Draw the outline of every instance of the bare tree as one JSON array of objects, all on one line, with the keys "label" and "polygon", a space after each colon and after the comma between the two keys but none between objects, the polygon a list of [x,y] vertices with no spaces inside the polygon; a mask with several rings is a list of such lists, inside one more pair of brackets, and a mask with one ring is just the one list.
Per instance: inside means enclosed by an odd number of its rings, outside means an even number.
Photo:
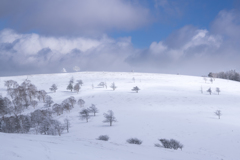
[{"label": "bare tree", "polygon": [[212,91],[210,87],[207,91],[207,93],[208,91],[211,96]]},{"label": "bare tree", "polygon": [[78,94],[80,89],[81,88],[79,84],[80,83],[76,83],[74,87],[74,92],[75,90]]},{"label": "bare tree", "polygon": [[78,105],[80,105],[80,107],[84,107],[85,101],[83,99],[79,99],[78,101]]},{"label": "bare tree", "polygon": [[57,88],[58,89],[56,84],[53,84],[50,89],[51,91],[56,92]]},{"label": "bare tree", "polygon": [[70,120],[67,118],[65,118],[64,121],[65,126],[67,130],[68,133],[69,131],[70,126],[71,128]]},{"label": "bare tree", "polygon": [[80,113],[79,111],[80,117],[82,120],[85,120],[85,118],[87,123],[90,118],[89,111],[88,109],[83,109]]},{"label": "bare tree", "polygon": [[203,78],[206,84],[207,79],[208,78],[204,77]]},{"label": "bare tree", "polygon": [[38,104],[39,103],[35,100],[34,100],[30,102],[31,106],[35,109],[35,108]]},{"label": "bare tree", "polygon": [[109,109],[108,114],[106,113],[103,114],[105,118],[106,119],[102,122],[107,123],[109,122],[110,124],[110,126],[112,126],[112,122],[117,122],[116,117],[115,119],[114,113],[111,109],[110,111]]},{"label": "bare tree", "polygon": [[221,110],[218,110],[214,113],[218,116],[219,120],[221,115],[222,115]]},{"label": "bare tree", "polygon": [[218,94],[219,96],[220,91],[221,93],[220,88],[219,89],[217,86],[216,91]]},{"label": "bare tree", "polygon": [[113,82],[111,86],[109,87],[112,88],[114,91],[117,87],[114,82]]},{"label": "bare tree", "polygon": [[94,113],[94,117],[95,115],[95,114],[99,112],[97,108],[93,103],[89,108],[88,110],[90,110],[88,111]]},{"label": "bare tree", "polygon": [[106,90],[107,88],[107,83],[106,82],[104,83]]},{"label": "bare tree", "polygon": [[137,94],[140,89],[136,86],[137,87],[133,87],[132,91],[135,91]]}]

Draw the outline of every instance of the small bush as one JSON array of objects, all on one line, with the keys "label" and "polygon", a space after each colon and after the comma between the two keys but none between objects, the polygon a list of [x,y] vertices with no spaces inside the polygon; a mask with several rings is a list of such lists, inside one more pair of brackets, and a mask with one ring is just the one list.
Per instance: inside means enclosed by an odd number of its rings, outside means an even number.
[{"label": "small bush", "polygon": [[136,138],[131,138],[126,141],[131,144],[136,144],[141,145],[142,143],[142,141]]},{"label": "small bush", "polygon": [[164,147],[162,146],[161,145],[157,143],[158,144],[154,144],[155,147]]},{"label": "small bush", "polygon": [[[169,140],[165,139],[159,139],[159,140],[162,144],[162,147],[170,149],[175,149],[176,151],[179,147],[182,151],[183,145],[181,143],[173,139]],[[159,144],[155,144],[156,147],[160,147],[161,145]]]},{"label": "small bush", "polygon": [[100,135],[97,139],[97,140],[108,141],[109,140],[109,136],[107,135]]}]

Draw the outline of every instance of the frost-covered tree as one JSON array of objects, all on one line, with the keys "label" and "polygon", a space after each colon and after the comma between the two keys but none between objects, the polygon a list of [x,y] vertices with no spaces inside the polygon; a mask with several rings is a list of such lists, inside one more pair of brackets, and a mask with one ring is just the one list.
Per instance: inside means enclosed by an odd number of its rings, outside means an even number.
[{"label": "frost-covered tree", "polygon": [[67,90],[71,90],[72,93],[73,87],[72,83],[69,83],[68,87],[67,85]]},{"label": "frost-covered tree", "polygon": [[45,99],[47,95],[47,92],[44,90],[39,90],[37,93],[37,98],[39,101],[43,100],[41,101],[45,102]]},{"label": "frost-covered tree", "polygon": [[38,104],[39,103],[35,100],[34,100],[30,102],[31,106],[35,109],[35,108]]},{"label": "frost-covered tree", "polygon": [[104,83],[106,90],[107,88],[107,83],[106,82]]},{"label": "frost-covered tree", "polygon": [[72,68],[74,69],[73,70],[77,72],[81,69],[77,66],[76,66]]},{"label": "frost-covered tree", "polygon": [[53,122],[52,120],[52,125],[53,125],[55,130],[56,130],[59,136],[61,136],[62,132],[65,130],[65,126],[60,122],[56,120],[54,120]]},{"label": "frost-covered tree", "polygon": [[90,118],[89,110],[87,109],[83,109],[80,113],[79,111],[80,117],[82,120],[86,120],[87,123]]},{"label": "frost-covered tree", "polygon": [[200,89],[201,93],[203,93],[203,89],[201,85],[201,91]]},{"label": "frost-covered tree", "polygon": [[54,103],[51,96],[47,95],[45,101],[45,105],[43,106],[50,108],[48,107],[52,107],[50,106]]},{"label": "frost-covered tree", "polygon": [[218,116],[219,120],[221,116],[222,115],[221,110],[217,110],[216,112],[215,110],[215,114]]},{"label": "frost-covered tree", "polygon": [[218,94],[219,96],[220,91],[221,93],[220,88],[219,89],[217,86],[216,91]]},{"label": "frost-covered tree", "polygon": [[77,80],[77,82],[81,87],[83,85],[83,81],[81,80]]},{"label": "frost-covered tree", "polygon": [[50,89],[51,91],[56,92],[56,91],[58,88],[56,84],[53,84]]},{"label": "frost-covered tree", "polygon": [[114,82],[113,82],[110,87],[110,89],[111,87],[114,91],[117,87]]},{"label": "frost-covered tree", "polygon": [[78,105],[81,107],[84,107],[85,101],[83,99],[79,99],[78,101]]},{"label": "frost-covered tree", "polygon": [[0,113],[3,118],[7,113],[8,115],[8,108],[4,101],[4,100],[1,96],[0,99]]},{"label": "frost-covered tree", "polygon": [[105,118],[106,119],[102,122],[107,123],[109,122],[110,124],[110,126],[112,126],[112,122],[117,122],[116,117],[115,119],[114,113],[111,109],[110,111],[109,109],[108,114],[106,113],[103,114]]},{"label": "frost-covered tree", "polygon": [[211,96],[212,91],[210,87],[207,91],[207,93],[208,91]]},{"label": "frost-covered tree", "polygon": [[93,113],[95,117],[95,114],[99,112],[99,111],[95,105],[93,104],[89,107],[88,111],[89,109],[89,112]]},{"label": "frost-covered tree", "polygon": [[62,70],[63,73],[66,73],[67,71],[64,67]]},{"label": "frost-covered tree", "polygon": [[76,103],[76,99],[72,96],[68,98],[64,101],[67,101],[71,106],[71,108],[74,108],[74,106]]},{"label": "frost-covered tree", "polygon": [[80,83],[76,83],[74,86],[74,91],[78,93],[79,93],[80,88],[81,88],[79,84]]},{"label": "frost-covered tree", "polygon": [[97,85],[104,88],[105,84],[104,82],[101,82]]},{"label": "frost-covered tree", "polygon": [[52,107],[53,112],[54,112],[58,115],[63,114],[63,107],[59,104],[55,103]]},{"label": "frost-covered tree", "polygon": [[65,126],[67,130],[68,133],[69,131],[70,126],[71,128],[70,120],[67,118],[65,118],[64,121]]},{"label": "frost-covered tree", "polygon": [[4,85],[8,88],[6,89],[13,88],[17,88],[19,86],[17,82],[13,80],[8,80],[6,81],[5,81]]},{"label": "frost-covered tree", "polygon": [[62,104],[63,109],[69,112],[70,112],[70,111],[72,108],[71,104],[67,101],[63,101]]},{"label": "frost-covered tree", "polygon": [[140,89],[136,86],[137,87],[133,87],[132,91],[135,91],[137,94]]},{"label": "frost-covered tree", "polygon": [[92,84],[92,89],[94,89],[94,84]]}]

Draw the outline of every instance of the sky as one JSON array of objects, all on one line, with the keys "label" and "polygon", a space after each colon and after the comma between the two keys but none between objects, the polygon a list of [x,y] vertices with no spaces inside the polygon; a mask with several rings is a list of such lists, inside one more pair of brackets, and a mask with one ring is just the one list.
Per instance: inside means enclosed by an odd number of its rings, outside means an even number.
[{"label": "sky", "polygon": [[240,0],[133,0],[31,0],[0,0],[0,76],[7,76],[31,74],[60,73],[65,68],[67,72],[74,72],[73,67],[78,66],[81,71],[100,71],[129,72],[133,70],[136,72],[148,72],[174,74],[180,74],[201,76],[206,75],[210,72],[216,72],[232,70],[240,71]]}]

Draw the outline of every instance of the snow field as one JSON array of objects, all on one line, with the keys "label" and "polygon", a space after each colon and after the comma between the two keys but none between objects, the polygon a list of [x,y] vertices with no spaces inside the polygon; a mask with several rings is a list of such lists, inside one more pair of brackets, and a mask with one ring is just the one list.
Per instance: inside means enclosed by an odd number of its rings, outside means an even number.
[{"label": "snow field", "polygon": [[[96,116],[91,118],[88,123],[79,119],[79,112],[81,109],[77,104],[70,113],[64,112],[63,115],[53,117],[62,121],[67,117],[70,119],[71,124],[70,133],[64,132],[61,137],[29,134],[8,134],[0,133],[0,140],[4,146],[0,146],[0,159],[8,160],[21,159],[27,160],[33,159],[90,159],[88,160],[107,159],[111,160],[120,159],[129,160],[138,159],[143,160],[147,159],[180,160],[204,160],[208,159],[215,160],[237,160],[240,156],[239,150],[240,144],[240,105],[240,83],[232,81],[217,79],[212,83],[209,81],[205,82],[202,77],[198,77],[178,75],[157,74],[143,73],[85,72],[79,72],[75,73],[68,73],[44,75],[34,75],[11,77],[0,77],[0,93],[6,97],[6,88],[3,81],[11,79],[21,83],[27,78],[40,89],[46,90],[55,103],[60,103],[68,97],[73,96],[77,99],[82,98],[86,102],[85,107],[95,104],[99,111]],[[173,150],[154,147],[154,143],[159,143],[159,138],[175,139],[181,142],[184,146],[183,150]],[[73,76],[75,81],[80,79],[84,82],[79,94],[66,90],[69,80]],[[104,117],[102,115],[109,110],[113,110],[118,121],[111,128],[108,123],[103,123]],[[126,140],[136,137],[143,141],[142,146],[127,144]],[[111,139],[107,142],[96,140],[99,135],[105,135],[106,133]],[[49,89],[54,82],[58,87],[57,93],[50,92]],[[222,110],[222,115],[220,121],[214,113],[217,110]],[[96,86],[101,82],[107,82],[108,88],[103,88]],[[141,89],[138,94],[130,90],[136,85]],[[117,89],[114,91],[110,88],[111,82],[115,82]],[[210,95],[206,91],[210,86],[214,94]],[[219,87],[221,91],[219,96],[215,91],[215,87]],[[43,109],[43,103],[39,103],[39,105],[36,109]],[[30,108],[25,114],[32,112],[34,109]],[[201,85],[205,93],[201,94]],[[135,84],[132,79],[134,77],[136,81]],[[91,89],[93,83],[95,88]]]}]

